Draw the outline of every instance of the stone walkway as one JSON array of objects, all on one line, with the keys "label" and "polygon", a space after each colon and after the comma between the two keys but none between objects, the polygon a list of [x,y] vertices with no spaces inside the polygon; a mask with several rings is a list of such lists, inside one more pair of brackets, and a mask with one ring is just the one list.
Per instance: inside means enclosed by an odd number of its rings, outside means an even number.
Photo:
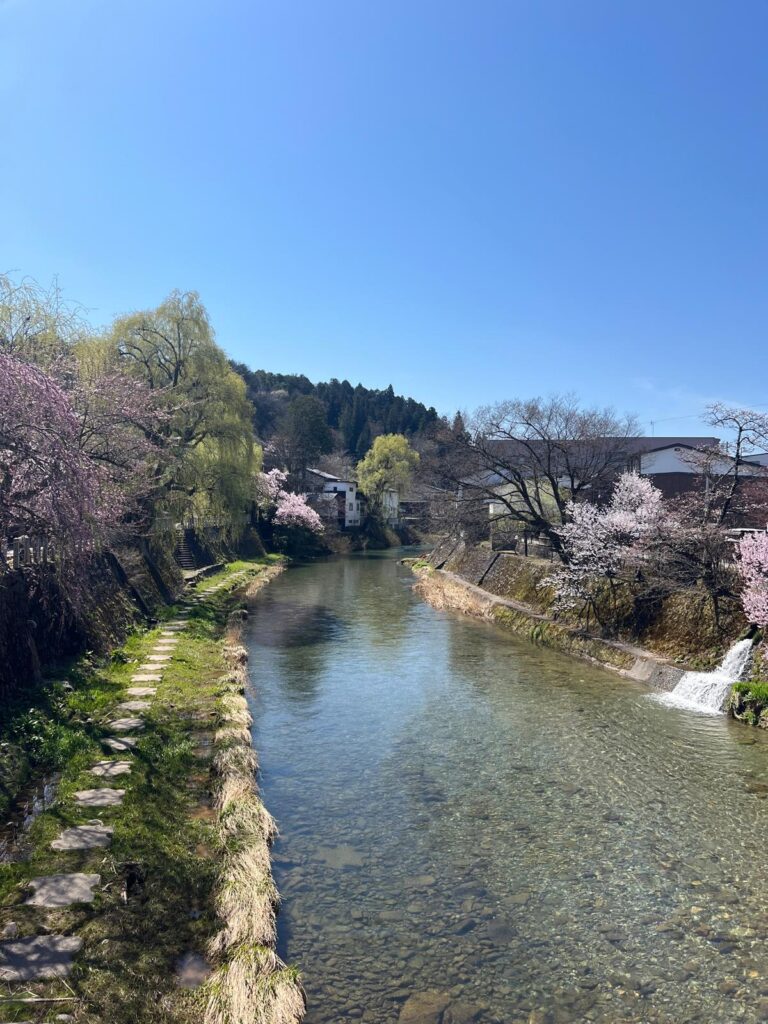
[{"label": "stone walkway", "polygon": [[[51,934],[18,939],[11,933],[0,944],[0,982],[17,983],[66,978],[71,971],[73,958],[82,947],[80,937]],[[138,738],[122,734],[140,732],[144,727],[143,713],[149,711],[157,691],[157,685],[132,685],[126,689],[127,699],[112,708],[119,716],[106,723],[117,735],[105,737],[101,742],[106,749],[123,757],[96,762],[89,770],[91,774],[106,781],[131,774],[132,762],[124,758],[133,754]],[[79,903],[93,903],[95,890],[101,883],[100,875],[93,873],[62,873],[32,879],[26,887],[32,891],[24,903],[28,906],[56,909]],[[188,626],[190,612],[186,610],[165,623],[151,651],[130,678],[131,684],[160,684],[168,664],[183,646],[180,636]],[[96,819],[89,819],[86,823],[65,828],[50,845],[54,851],[63,853],[106,848],[112,843],[113,828]],[[94,808],[113,808],[122,805],[125,789],[103,786],[74,792],[75,806],[87,810]],[[181,958],[177,967],[177,983],[183,987],[200,985],[211,969],[198,953],[188,952]],[[209,597],[224,589],[230,590],[241,582],[248,572],[243,570],[228,577],[227,581],[201,588],[191,596],[191,602],[199,606]]]},{"label": "stone walkway", "polygon": [[[82,946],[81,938],[54,934],[0,942],[0,982],[32,982],[66,977],[71,972],[73,958]],[[24,905],[48,909],[58,909],[80,903],[92,903],[101,880],[98,874],[73,872],[34,878],[26,885],[31,892]],[[165,669],[176,653],[180,643],[179,635],[187,628],[189,612],[183,612],[165,624],[159,639],[131,679],[132,684],[161,683]],[[53,850],[61,853],[106,848],[111,844],[114,829],[98,819],[90,819],[86,823],[66,828],[50,845]],[[140,732],[145,726],[142,714],[150,709],[158,686],[133,685],[125,692],[130,699],[117,704],[113,710],[122,716],[110,720],[107,724],[116,734]],[[74,801],[78,808],[112,808],[122,805],[126,790],[104,786],[75,792]],[[92,775],[105,780],[130,775],[133,763],[125,758],[97,761],[89,770]],[[137,742],[133,735],[106,736],[101,743],[114,754],[132,755]]]}]

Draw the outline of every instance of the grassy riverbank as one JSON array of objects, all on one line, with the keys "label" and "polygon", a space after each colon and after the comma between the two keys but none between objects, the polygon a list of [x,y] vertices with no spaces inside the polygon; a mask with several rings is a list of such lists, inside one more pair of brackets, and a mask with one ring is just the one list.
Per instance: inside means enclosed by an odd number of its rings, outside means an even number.
[{"label": "grassy riverbank", "polygon": [[[24,838],[29,859],[0,865],[0,929],[23,936],[53,932],[81,937],[84,944],[67,981],[38,982],[4,994],[0,1019],[46,1021],[65,1011],[79,1021],[119,1024],[166,1022],[192,1024],[201,1021],[209,991],[184,989],[176,982],[175,965],[186,952],[204,954],[223,923],[220,905],[222,840],[220,814],[214,800],[214,729],[225,727],[232,715],[231,649],[234,635],[224,638],[230,611],[281,570],[269,561],[234,563],[204,584],[211,591],[192,609],[182,641],[167,664],[131,757],[131,772],[114,783],[126,791],[122,806],[83,810],[75,807],[73,793],[96,786],[90,767],[110,754],[102,746],[117,704],[124,699],[131,678],[159,636],[162,626],[136,631],[105,666],[95,667],[83,661],[68,676],[75,689],[56,686],[47,704],[29,715],[42,723],[50,760],[60,769],[56,803],[40,815]],[[99,874],[95,902],[51,910],[24,905],[25,885],[32,877],[73,871]],[[110,848],[56,853],[49,844],[63,829],[95,817],[115,830]]]}]

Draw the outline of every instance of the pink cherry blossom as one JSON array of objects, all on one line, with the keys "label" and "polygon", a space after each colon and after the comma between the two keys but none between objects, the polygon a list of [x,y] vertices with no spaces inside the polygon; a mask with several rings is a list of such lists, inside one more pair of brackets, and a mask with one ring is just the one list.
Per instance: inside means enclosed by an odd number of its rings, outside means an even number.
[{"label": "pink cherry blossom", "polygon": [[760,627],[768,627],[768,531],[744,536],[739,544],[739,571],[744,584],[742,595],[742,606],[749,621]]},{"label": "pink cherry blossom", "polygon": [[275,468],[266,473],[262,473],[258,474],[256,489],[256,496],[258,505],[263,508],[267,508],[277,502],[287,480],[287,473]]},{"label": "pink cherry blossom", "polygon": [[642,569],[654,547],[654,543],[671,524],[661,493],[650,481],[633,472],[627,472],[618,479],[608,505],[603,507],[587,502],[571,502],[567,507],[568,521],[559,531],[568,561],[543,581],[543,585],[553,587],[558,605],[565,607],[594,604],[596,589],[603,583],[630,578]]},{"label": "pink cherry blossom", "polygon": [[313,533],[320,534],[325,530],[318,513],[307,504],[306,496],[282,491],[277,500],[277,505],[274,517],[274,522],[279,525],[303,528]]},{"label": "pink cherry blossom", "polygon": [[97,466],[82,448],[80,441],[81,422],[67,392],[44,371],[10,355],[0,353],[0,536],[35,534],[53,539],[62,548],[84,546],[103,536],[106,529],[118,520],[121,507],[119,493],[103,480]]}]

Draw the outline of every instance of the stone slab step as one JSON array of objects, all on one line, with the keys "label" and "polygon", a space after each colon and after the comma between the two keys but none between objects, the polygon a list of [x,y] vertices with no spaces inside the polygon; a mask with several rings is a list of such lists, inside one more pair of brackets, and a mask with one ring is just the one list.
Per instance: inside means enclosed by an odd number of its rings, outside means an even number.
[{"label": "stone slab step", "polygon": [[20,982],[28,982],[67,977],[71,971],[73,958],[82,947],[83,939],[74,936],[46,935],[21,939],[10,942],[0,942],[0,981],[9,983]]},{"label": "stone slab step", "polygon": [[162,682],[162,675],[155,670],[153,672],[136,674],[131,676],[131,682],[135,683],[156,682]]},{"label": "stone slab step", "polygon": [[143,729],[145,724],[142,719],[135,717],[125,717],[113,721],[109,723],[111,728],[118,732],[124,732]]},{"label": "stone slab step", "polygon": [[147,662],[152,663],[166,663],[172,661],[172,655],[168,654],[151,654],[147,656]]},{"label": "stone slab step", "polygon": [[131,763],[127,761],[101,761],[90,768],[90,772],[97,776],[107,778],[117,777],[123,775],[130,774],[132,769]]},{"label": "stone slab step", "polygon": [[121,805],[125,794],[125,790],[108,788],[99,788],[80,791],[75,792],[74,797],[79,806],[86,807],[103,807],[116,806]]},{"label": "stone slab step", "polygon": [[59,837],[51,842],[51,848],[58,851],[81,850],[86,850],[110,846],[114,829],[106,826],[99,822],[69,828],[63,831]]},{"label": "stone slab step", "polygon": [[156,695],[157,687],[151,686],[132,686],[125,691],[130,696],[139,698]]},{"label": "stone slab step", "polygon": [[74,903],[85,903],[90,902],[94,899],[93,888],[100,883],[100,874],[73,873],[37,877],[29,881],[28,886],[34,890],[32,895],[24,902],[28,905],[55,908],[68,906]]},{"label": "stone slab step", "polygon": [[116,709],[122,712],[139,712],[149,710],[151,707],[151,702],[144,700],[130,700],[118,704]]},{"label": "stone slab step", "polygon": [[135,737],[126,737],[108,737],[102,740],[103,745],[113,752],[118,753],[131,752],[136,745],[138,741]]},{"label": "stone slab step", "polygon": [[[153,674],[157,676],[157,681],[161,681],[166,665],[155,663],[147,663],[137,667],[137,671],[139,675],[149,675]],[[133,682],[135,677],[131,677]]]}]

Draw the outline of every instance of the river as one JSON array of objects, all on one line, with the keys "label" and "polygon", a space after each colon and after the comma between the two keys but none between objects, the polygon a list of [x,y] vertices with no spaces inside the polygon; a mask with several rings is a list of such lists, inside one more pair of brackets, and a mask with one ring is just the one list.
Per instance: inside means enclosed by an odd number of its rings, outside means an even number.
[{"label": "river", "polygon": [[768,751],[763,734],[735,723],[660,705],[635,683],[508,636],[498,627],[429,607],[412,592],[413,577],[392,552],[339,558],[291,569],[262,593],[249,621],[250,693],[265,802],[282,830],[274,851],[276,880],[285,900],[278,923],[282,958],[301,967],[309,1001],[308,1024],[393,1024],[401,1017],[411,1024],[559,1024],[580,1021],[684,1024],[768,1020]]}]

